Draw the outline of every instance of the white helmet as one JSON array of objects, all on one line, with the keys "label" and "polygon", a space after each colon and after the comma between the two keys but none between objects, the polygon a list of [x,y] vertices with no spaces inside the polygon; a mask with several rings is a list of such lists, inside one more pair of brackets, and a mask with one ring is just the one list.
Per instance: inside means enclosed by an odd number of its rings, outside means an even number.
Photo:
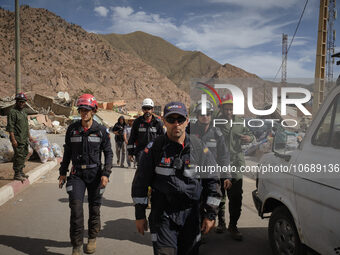
[{"label": "white helmet", "polygon": [[152,99],[148,98],[145,98],[142,103],[142,107],[152,107],[153,108],[154,107],[154,103]]}]

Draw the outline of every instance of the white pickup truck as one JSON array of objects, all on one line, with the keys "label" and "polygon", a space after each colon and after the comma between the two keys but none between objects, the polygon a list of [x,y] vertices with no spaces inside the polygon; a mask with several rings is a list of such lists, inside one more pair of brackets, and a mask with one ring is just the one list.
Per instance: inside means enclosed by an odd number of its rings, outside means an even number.
[{"label": "white pickup truck", "polygon": [[328,95],[308,129],[305,136],[297,149],[291,151],[287,145],[288,133],[278,131],[273,142],[273,152],[263,156],[259,165],[262,170],[257,174],[256,189],[253,193],[253,200],[261,218],[270,217],[268,231],[270,244],[274,254],[305,254],[308,249],[321,254],[340,254],[340,86],[336,86]]}]

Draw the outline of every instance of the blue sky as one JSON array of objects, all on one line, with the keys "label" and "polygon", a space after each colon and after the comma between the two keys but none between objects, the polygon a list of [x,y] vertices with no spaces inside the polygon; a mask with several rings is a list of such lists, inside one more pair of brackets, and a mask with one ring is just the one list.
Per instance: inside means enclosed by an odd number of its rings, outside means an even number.
[{"label": "blue sky", "polygon": [[[288,34],[288,41],[290,41],[306,0],[174,0],[170,1],[160,0],[60,0],[56,1],[42,0],[19,0],[21,4],[27,4],[33,7],[48,9],[70,22],[80,25],[89,32],[102,33],[130,33],[138,30],[159,36],[172,43],[183,50],[199,50],[222,64],[229,63],[265,78],[273,78],[282,62],[281,50],[282,33]],[[310,0],[296,37],[288,55],[287,78],[313,78],[314,76],[319,7],[319,0]],[[0,0],[0,6],[6,9],[13,10],[14,0]],[[334,77],[338,75],[340,68],[334,66]],[[340,31],[339,19],[334,26]],[[280,80],[281,72],[276,79]]]}]

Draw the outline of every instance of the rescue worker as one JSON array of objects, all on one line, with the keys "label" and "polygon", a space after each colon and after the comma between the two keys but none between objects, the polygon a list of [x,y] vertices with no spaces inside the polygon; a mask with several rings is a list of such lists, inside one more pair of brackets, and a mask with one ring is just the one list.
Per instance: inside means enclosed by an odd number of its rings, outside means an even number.
[{"label": "rescue worker", "polygon": [[[237,116],[233,115],[233,98],[231,94],[227,94],[222,97],[220,108],[220,116],[217,118],[228,120],[228,123],[224,125],[218,125],[224,136],[226,144],[230,153],[230,160],[231,166],[235,166],[238,171],[236,172],[232,172],[232,187],[226,192],[229,200],[229,221],[228,230],[234,240],[242,241],[243,236],[237,227],[237,223],[241,214],[242,200],[242,194],[243,192],[242,187],[243,183],[242,174],[239,170],[241,166],[245,166],[244,154],[240,145],[251,143],[255,138],[249,129],[243,124],[244,120]],[[219,233],[223,233],[226,229],[224,214],[219,214],[219,224],[216,230]],[[225,198],[220,205],[220,210],[225,211]],[[230,125],[232,121],[234,125]]]},{"label": "rescue worker", "polygon": [[[132,196],[135,206],[136,227],[139,233],[143,234],[148,229],[145,211],[147,206],[147,187],[152,186],[151,212],[149,217],[151,237],[155,255],[194,255],[198,254],[199,242],[201,235],[201,231],[206,235],[214,225],[217,210],[220,200],[220,192],[219,177],[204,179],[197,178],[194,165],[200,166],[217,165],[208,148],[196,137],[189,137],[185,132],[188,120],[185,104],[178,102],[171,102],[164,107],[164,120],[167,130],[167,134],[157,137],[154,142],[149,143],[142,154],[139,166],[136,171],[132,186]],[[200,199],[202,190],[208,195],[205,205],[205,217],[201,225],[200,218]]]},{"label": "rescue worker", "polygon": [[[60,168],[59,185],[62,186],[66,179],[69,164],[71,160],[73,165],[70,173],[67,179],[66,187],[69,197],[69,206],[71,210],[70,225],[70,237],[73,248],[73,255],[82,254],[83,237],[84,227],[83,202],[86,188],[88,195],[89,210],[88,229],[88,242],[86,249],[86,253],[94,253],[96,248],[96,238],[100,230],[100,208],[104,191],[109,179],[111,171],[113,154],[110,141],[109,130],[95,121],[93,117],[96,112],[98,107],[96,99],[91,94],[84,94],[79,97],[77,104],[78,110],[82,119],[74,123],[69,126],[66,133],[63,158]],[[103,168],[101,158],[102,152],[104,153],[105,161]]]},{"label": "rescue worker", "polygon": [[153,140],[158,136],[164,134],[164,131],[162,122],[152,114],[154,106],[153,100],[149,98],[143,99],[142,106],[143,116],[138,117],[134,122],[132,127],[130,136],[127,147],[128,149],[128,155],[130,162],[136,161],[138,165],[141,154],[147,144]]},{"label": "rescue worker", "polygon": [[7,121],[7,126],[6,130],[8,131],[10,136],[10,140],[14,150],[13,164],[14,176],[14,180],[24,181],[29,175],[24,174],[23,170],[25,166],[25,160],[28,154],[28,144],[29,140],[32,140],[29,131],[27,115],[24,108],[26,104],[27,98],[24,93],[18,93],[15,97],[16,103],[14,107],[10,110]]},{"label": "rescue worker", "polygon": [[[212,121],[212,117],[214,110],[213,104],[209,101],[207,101],[206,108],[206,114],[202,114],[202,103],[200,100],[196,105],[194,109],[194,113],[197,118],[197,123],[191,124],[190,131],[190,135],[194,135],[201,139],[207,146],[214,157],[218,165],[222,167],[225,166],[229,166],[229,157],[230,157],[228,149],[226,146],[223,135],[221,131],[218,127],[214,127]],[[220,180],[222,197],[225,201],[226,194],[225,192],[225,188],[228,189],[231,187],[231,176],[230,172],[226,172]],[[218,210],[218,215],[219,219],[224,219],[225,210]],[[225,222],[219,220],[218,224],[219,224],[216,230],[218,232],[223,224],[225,228]],[[203,199],[207,196],[203,193]]]}]

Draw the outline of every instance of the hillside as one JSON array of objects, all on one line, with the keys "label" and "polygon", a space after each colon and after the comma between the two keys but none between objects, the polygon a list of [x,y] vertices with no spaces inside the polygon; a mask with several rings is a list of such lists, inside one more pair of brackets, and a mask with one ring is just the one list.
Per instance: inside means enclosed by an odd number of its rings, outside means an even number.
[{"label": "hillside", "polygon": [[195,51],[185,51],[180,49],[159,37],[138,31],[130,34],[107,34],[101,36],[105,39],[115,48],[135,56],[139,56],[144,62],[154,67],[154,68],[174,82],[180,88],[188,91],[190,79],[195,78],[207,77],[207,74],[215,72],[221,65],[201,52]]},{"label": "hillside", "polygon": [[[180,100],[188,102],[188,95],[178,88],[175,84],[154,68],[132,54],[126,54],[118,49],[114,49],[108,42],[98,35],[87,32],[78,25],[68,23],[60,17],[45,9],[37,9],[22,5],[21,10],[21,63],[22,85],[24,91],[30,90],[48,95],[54,95],[59,91],[67,91],[72,95],[76,95],[87,89],[92,91],[99,100],[114,100],[123,99],[128,102],[128,108],[133,109],[140,108],[140,101],[146,97],[152,97],[158,105],[163,105],[172,100]],[[14,13],[0,8],[0,96],[12,95],[15,91],[15,61],[14,34]]]}]

